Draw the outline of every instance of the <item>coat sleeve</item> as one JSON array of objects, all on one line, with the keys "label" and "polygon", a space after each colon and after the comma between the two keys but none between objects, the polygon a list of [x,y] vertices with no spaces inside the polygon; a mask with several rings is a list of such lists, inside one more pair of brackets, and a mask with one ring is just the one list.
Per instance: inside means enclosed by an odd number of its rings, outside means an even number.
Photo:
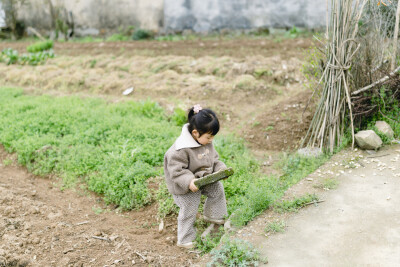
[{"label": "coat sleeve", "polygon": [[227,169],[227,167],[223,162],[219,160],[219,155],[217,151],[215,149],[213,145],[212,148],[214,155],[214,161],[213,172],[216,172],[220,170]]},{"label": "coat sleeve", "polygon": [[190,182],[195,178],[194,174],[188,169],[189,165],[189,159],[183,155],[180,150],[178,153],[172,153],[166,156],[165,172],[168,174],[166,178],[167,178],[167,183],[172,183],[175,185],[169,184],[174,188],[177,186],[182,189],[178,191],[182,191],[187,192],[189,189]]}]

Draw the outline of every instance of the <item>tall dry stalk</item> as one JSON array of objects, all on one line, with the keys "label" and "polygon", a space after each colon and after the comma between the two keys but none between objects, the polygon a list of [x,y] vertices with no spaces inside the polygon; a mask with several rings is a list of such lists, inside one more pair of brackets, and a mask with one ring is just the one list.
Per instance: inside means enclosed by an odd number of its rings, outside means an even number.
[{"label": "tall dry stalk", "polygon": [[397,9],[396,14],[395,27],[394,31],[393,44],[393,52],[391,66],[391,70],[394,70],[396,65],[396,58],[398,43],[399,22],[400,16],[400,1],[398,1]]},{"label": "tall dry stalk", "polygon": [[354,133],[353,118],[349,84],[349,70],[352,64],[353,58],[360,46],[356,42],[355,38],[358,31],[358,25],[367,0],[331,0],[330,5],[330,18],[328,26],[328,37],[326,47],[326,65],[320,81],[323,85],[321,97],[309,129],[303,143],[305,145],[328,150],[332,153],[337,145],[341,144],[343,135],[347,125],[347,120],[349,120],[352,134],[352,143],[354,146]]}]

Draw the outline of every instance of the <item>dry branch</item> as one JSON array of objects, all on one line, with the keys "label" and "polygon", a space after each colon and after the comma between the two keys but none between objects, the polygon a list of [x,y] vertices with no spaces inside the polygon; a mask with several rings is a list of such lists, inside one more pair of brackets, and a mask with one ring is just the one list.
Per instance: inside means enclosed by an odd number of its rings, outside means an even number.
[{"label": "dry branch", "polygon": [[399,45],[397,44],[398,38],[399,26],[400,8],[400,1],[398,1],[398,4],[396,14],[395,26],[393,40],[393,50],[391,66],[391,70],[394,70],[396,63],[397,46]]},{"label": "dry branch", "polygon": [[368,90],[387,81],[392,77],[396,75],[400,70],[400,66],[398,66],[395,70],[388,75],[373,83],[358,90],[353,92],[352,95],[356,95],[363,92]]},{"label": "dry branch", "polygon": [[111,242],[111,240],[107,238],[103,237],[96,236],[92,236],[92,238],[101,240],[109,242]]}]

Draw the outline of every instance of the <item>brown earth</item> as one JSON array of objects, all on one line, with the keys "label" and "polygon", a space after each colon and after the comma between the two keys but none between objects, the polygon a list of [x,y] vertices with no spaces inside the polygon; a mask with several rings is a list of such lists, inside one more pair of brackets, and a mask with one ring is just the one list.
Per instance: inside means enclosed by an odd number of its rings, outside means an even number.
[{"label": "brown earth", "polygon": [[[272,40],[225,40],[178,42],[169,42],[71,43],[56,43],[55,48],[57,57],[40,66],[7,66],[0,63],[0,84],[4,86],[18,86],[24,88],[27,93],[61,95],[77,94],[86,97],[101,97],[113,102],[150,99],[158,102],[169,112],[178,107],[184,109],[196,103],[215,109],[220,116],[223,133],[233,133],[244,138],[249,146],[261,160],[268,159],[268,166],[278,157],[281,151],[292,150],[297,147],[306,130],[312,114],[310,109],[304,110],[311,93],[303,87],[304,79],[300,72],[305,49],[311,45],[310,39],[285,39],[279,42]],[[73,190],[62,190],[56,177],[40,178],[28,173],[25,169],[12,162],[11,166],[0,165],[0,267],[2,260],[11,266],[26,263],[32,266],[131,266],[133,260],[136,265],[171,266],[189,266],[199,261],[199,255],[175,247],[176,218],[169,218],[166,222],[166,231],[159,235],[155,204],[141,210],[122,213],[103,203],[100,197],[77,188]],[[23,52],[28,43],[0,43],[0,50],[10,46]],[[134,85],[134,93],[126,97],[121,96],[121,91]],[[11,157],[0,149],[0,163]]]},{"label": "brown earth", "polygon": [[[0,164],[0,266],[22,266],[26,264],[30,266],[113,266],[147,265],[158,266],[189,266],[198,259],[198,254],[190,253],[175,246],[176,237],[176,220],[170,217],[165,223],[166,230],[160,234],[158,228],[156,205],[139,211],[121,212],[105,205],[99,196],[77,188],[73,190],[60,190],[59,181],[56,177],[43,178],[32,175],[22,167],[15,164],[7,166]],[[0,162],[10,159],[10,155],[0,148]]]},{"label": "brown earth", "polygon": [[[310,47],[311,43],[311,38],[284,39],[278,38],[261,38],[259,39],[207,40],[167,42],[168,41],[106,42],[78,43],[56,43],[54,49],[58,55],[70,55],[74,56],[111,54],[117,56],[121,55],[128,56],[140,55],[145,56],[163,56],[168,55],[201,57],[205,55],[213,57],[232,56],[238,58],[244,58],[250,56],[260,56],[269,57],[278,54],[282,55],[286,59],[293,57],[297,57],[301,51]],[[10,47],[21,52],[26,52],[26,47],[33,42],[22,42],[16,43],[4,42],[0,42],[0,50]]]}]

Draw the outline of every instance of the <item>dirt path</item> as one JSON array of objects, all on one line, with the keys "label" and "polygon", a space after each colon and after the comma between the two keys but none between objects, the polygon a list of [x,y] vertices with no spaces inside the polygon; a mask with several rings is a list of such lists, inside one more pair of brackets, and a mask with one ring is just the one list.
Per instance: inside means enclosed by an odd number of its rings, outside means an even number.
[{"label": "dirt path", "polygon": [[0,147],[0,266],[132,266],[132,262],[137,266],[189,266],[198,260],[197,254],[190,253],[175,246],[176,222],[170,221],[166,223],[166,231],[162,234],[158,234],[158,224],[155,218],[156,210],[155,205],[140,211],[122,213],[105,206],[101,199],[93,194],[78,190],[60,190],[55,178],[50,179],[40,178],[28,173],[25,169],[13,164],[4,167],[4,162],[10,163],[9,155]]},{"label": "dirt path", "polygon": [[[398,266],[400,262],[400,196],[399,192],[400,184],[400,146],[396,145],[382,150],[374,155],[370,155],[365,152],[341,153],[333,158],[330,162],[302,182],[292,188],[287,194],[298,195],[311,190],[317,193],[324,202],[304,209],[288,218],[281,217],[286,223],[287,227],[285,232],[271,235],[266,239],[264,229],[267,223],[273,216],[268,212],[253,222],[238,235],[254,243],[264,256],[268,257],[268,266]],[[312,186],[320,182],[322,177],[337,177],[339,184],[336,190],[320,192]],[[344,168],[352,165],[351,158],[363,165],[357,168]]]}]

